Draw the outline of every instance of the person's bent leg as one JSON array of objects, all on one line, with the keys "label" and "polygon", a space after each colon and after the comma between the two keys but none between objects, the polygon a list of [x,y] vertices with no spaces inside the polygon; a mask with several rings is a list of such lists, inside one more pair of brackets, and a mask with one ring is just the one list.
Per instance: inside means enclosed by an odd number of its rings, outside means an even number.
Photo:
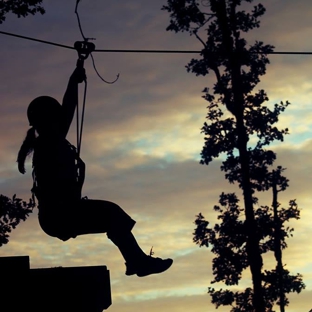
[{"label": "person's bent leg", "polygon": [[85,199],[81,199],[77,205],[72,209],[69,217],[72,221],[72,226],[76,232],[76,235],[93,234],[103,233],[113,231],[131,231],[136,222],[119,206],[113,202],[102,200]]},{"label": "person's bent leg", "polygon": [[131,275],[136,274],[139,276],[144,276],[156,273],[160,273],[168,269],[172,265],[172,260],[170,259],[163,260],[159,258],[153,258],[145,254],[141,249],[131,231],[136,222],[120,207],[114,203],[108,201],[83,199],[80,204],[76,215],[77,235],[96,233],[107,233],[107,237],[118,247],[126,263],[126,275]]},{"label": "person's bent leg", "polygon": [[131,231],[136,222],[123,210],[123,209],[113,202],[101,200],[96,200],[82,199],[77,210],[75,219],[76,235],[92,234],[99,233],[107,233],[108,238],[119,248],[126,262],[132,263],[137,259],[142,258],[145,254],[137,243]]}]

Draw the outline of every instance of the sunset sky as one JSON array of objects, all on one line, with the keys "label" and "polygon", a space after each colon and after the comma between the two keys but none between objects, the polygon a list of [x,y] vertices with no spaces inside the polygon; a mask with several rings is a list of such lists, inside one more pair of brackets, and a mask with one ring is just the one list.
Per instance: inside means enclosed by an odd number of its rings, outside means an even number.
[{"label": "sunset sky", "polygon": [[[31,268],[106,265],[110,271],[113,303],[109,312],[159,311],[182,312],[187,311],[198,312],[215,311],[206,288],[210,286],[226,288],[223,283],[211,285],[213,255],[208,248],[200,248],[192,242],[195,216],[200,212],[214,225],[217,216],[213,209],[222,191],[242,193],[236,186],[228,184],[220,170],[221,160],[214,160],[208,167],[199,164],[204,137],[200,130],[205,120],[207,103],[201,97],[203,88],[213,86],[215,76],[199,77],[186,72],[185,66],[195,54],[156,54],[94,53],[97,69],[106,80],[113,80],[119,72],[120,79],[113,85],[104,84],[94,72],[90,58],[85,63],[88,79],[88,95],[81,155],[87,166],[84,194],[91,198],[110,200],[118,204],[137,221],[133,233],[146,253],[153,247],[156,257],[173,257],[173,266],[165,273],[142,278],[125,276],[124,261],[118,250],[104,234],[83,236],[66,242],[47,236],[40,228],[37,218],[37,210],[11,234],[9,243],[0,248],[0,256],[30,255]],[[306,288],[302,293],[289,295],[290,305],[286,312],[308,312],[312,307],[312,254],[311,235],[312,205],[310,177],[312,173],[311,107],[312,91],[312,55],[271,55],[267,72],[256,89],[264,88],[270,98],[269,105],[288,100],[291,104],[280,118],[279,127],[291,129],[283,143],[277,142],[272,147],[278,157],[276,164],[287,168],[285,175],[290,179],[290,187],[280,196],[279,200],[286,209],[289,199],[296,199],[301,209],[301,219],[290,224],[296,229],[283,255],[283,260],[291,274],[302,273]],[[14,194],[26,200],[31,196],[30,190],[32,186],[31,159],[27,162],[25,176],[18,172],[16,162],[17,153],[28,129],[26,110],[31,100],[40,95],[49,95],[61,101],[70,75],[75,68],[77,56],[76,51],[6,36],[0,34],[1,76],[0,135],[1,139],[0,160],[0,193],[10,197]],[[89,1],[81,0],[79,10],[85,36],[94,38],[97,49],[154,49],[199,50],[201,43],[186,33],[175,34],[166,31],[169,21],[169,13],[160,10],[165,0]],[[274,45],[276,51],[312,51],[312,4],[310,0],[264,0],[260,2],[267,8],[260,28],[247,34],[250,45],[256,40]],[[81,37],[74,12],[76,0],[43,0],[46,15],[29,16],[23,20],[9,14],[0,30],[72,46]],[[233,289],[243,289],[251,285],[249,269],[239,285]],[[264,256],[266,270],[275,267],[273,254]],[[261,205],[270,205],[272,200],[269,194],[259,194]],[[75,123],[68,139],[75,145]],[[219,312],[227,312],[230,308],[218,308]],[[80,85],[80,100],[84,88]]]}]

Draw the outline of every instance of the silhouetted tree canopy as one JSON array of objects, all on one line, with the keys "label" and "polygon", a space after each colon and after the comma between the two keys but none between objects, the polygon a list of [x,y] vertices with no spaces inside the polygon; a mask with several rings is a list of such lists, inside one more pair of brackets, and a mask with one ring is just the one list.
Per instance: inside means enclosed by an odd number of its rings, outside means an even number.
[{"label": "silhouetted tree canopy", "polygon": [[45,9],[41,6],[42,2],[42,0],[0,0],[0,24],[4,22],[6,18],[7,13],[11,13],[17,15],[19,19],[21,17],[25,17],[30,14],[33,15],[37,13],[45,14]]},{"label": "silhouetted tree canopy", "polygon": [[3,244],[7,244],[9,240],[9,234],[21,221],[25,221],[28,216],[32,212],[35,205],[34,201],[31,198],[28,203],[18,198],[14,195],[11,199],[1,194],[0,197],[0,248]]}]

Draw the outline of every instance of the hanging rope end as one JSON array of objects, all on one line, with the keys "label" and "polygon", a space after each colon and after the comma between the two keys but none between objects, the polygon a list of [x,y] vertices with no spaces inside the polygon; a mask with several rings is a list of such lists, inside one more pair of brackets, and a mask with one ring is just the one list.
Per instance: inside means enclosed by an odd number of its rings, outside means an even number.
[{"label": "hanging rope end", "polygon": [[116,79],[112,81],[108,81],[103,78],[99,73],[96,67],[94,58],[91,52],[90,54],[92,61],[94,69],[99,78],[104,82],[108,84],[114,84],[119,78],[120,74],[118,72]]},{"label": "hanging rope end", "polygon": [[108,83],[113,84],[119,80],[120,74],[121,73],[118,73],[115,80],[111,82]]}]

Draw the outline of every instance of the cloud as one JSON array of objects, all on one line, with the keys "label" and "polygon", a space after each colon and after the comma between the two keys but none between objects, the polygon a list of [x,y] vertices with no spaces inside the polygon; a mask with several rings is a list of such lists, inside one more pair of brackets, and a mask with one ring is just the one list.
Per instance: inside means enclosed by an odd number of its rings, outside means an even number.
[{"label": "cloud", "polygon": [[[189,310],[201,312],[214,308],[206,292],[212,277],[211,273],[212,255],[208,249],[197,247],[192,241],[195,215],[200,212],[213,224],[217,217],[212,209],[222,191],[237,192],[241,197],[241,191],[224,181],[224,174],[219,169],[221,161],[216,160],[206,167],[198,164],[204,140],[200,130],[205,119],[207,103],[201,98],[203,87],[212,87],[215,80],[213,76],[199,77],[186,73],[185,66],[193,56],[189,55],[94,53],[98,69],[105,79],[113,79],[120,72],[120,79],[115,85],[106,85],[94,74],[90,60],[86,61],[88,80],[88,97],[82,149],[82,155],[87,165],[87,175],[84,191],[89,197],[111,200],[123,207],[137,222],[134,233],[146,253],[154,246],[155,256],[175,258],[173,267],[162,275],[142,279],[124,276],[124,262],[118,250],[103,234],[83,236],[65,243],[45,235],[40,228],[37,219],[37,211],[25,222],[12,232],[9,244],[1,248],[1,255],[30,255],[32,267],[100,265],[106,264],[110,270],[113,294],[113,304],[110,311],[170,310],[175,312]],[[287,137],[284,143],[273,146],[278,156],[277,162],[288,169],[285,173],[290,180],[290,188],[278,198],[285,207],[289,199],[296,198],[302,210],[300,220],[289,223],[296,229],[284,256],[284,261],[292,273],[303,273],[308,288],[300,296],[292,295],[289,311],[306,311],[310,308],[311,266],[306,256],[311,254],[309,240],[311,230],[310,195],[311,158],[310,123],[311,75],[309,71],[311,60],[307,57],[271,55],[271,64],[259,87],[267,90],[271,104],[288,99],[292,104],[281,117],[279,126],[290,128],[292,135]],[[29,198],[31,185],[31,162],[27,163],[27,175],[23,176],[16,171],[16,155],[28,127],[25,113],[28,103],[37,95],[48,94],[61,101],[69,76],[75,66],[77,54],[73,51],[3,36],[1,68],[0,178],[1,193],[9,196],[15,193],[25,199]],[[105,6],[101,1],[81,2],[81,17],[86,36],[97,37],[97,48],[136,49],[178,49],[197,50],[201,48],[197,40],[185,34],[176,34],[164,31],[170,18],[160,9],[164,1],[108,2]],[[276,46],[276,50],[305,50],[310,41],[310,9],[306,1],[288,1],[266,1],[267,13],[262,19],[262,27],[250,34],[250,40],[261,39]],[[2,25],[4,30],[71,45],[80,38],[72,2],[46,1],[47,15],[20,19],[10,18]],[[269,194],[259,194],[262,204],[270,204],[272,200]],[[266,266],[272,267],[275,260],[268,256]],[[75,143],[74,126],[68,138]],[[242,284],[251,282],[248,278]]]}]

